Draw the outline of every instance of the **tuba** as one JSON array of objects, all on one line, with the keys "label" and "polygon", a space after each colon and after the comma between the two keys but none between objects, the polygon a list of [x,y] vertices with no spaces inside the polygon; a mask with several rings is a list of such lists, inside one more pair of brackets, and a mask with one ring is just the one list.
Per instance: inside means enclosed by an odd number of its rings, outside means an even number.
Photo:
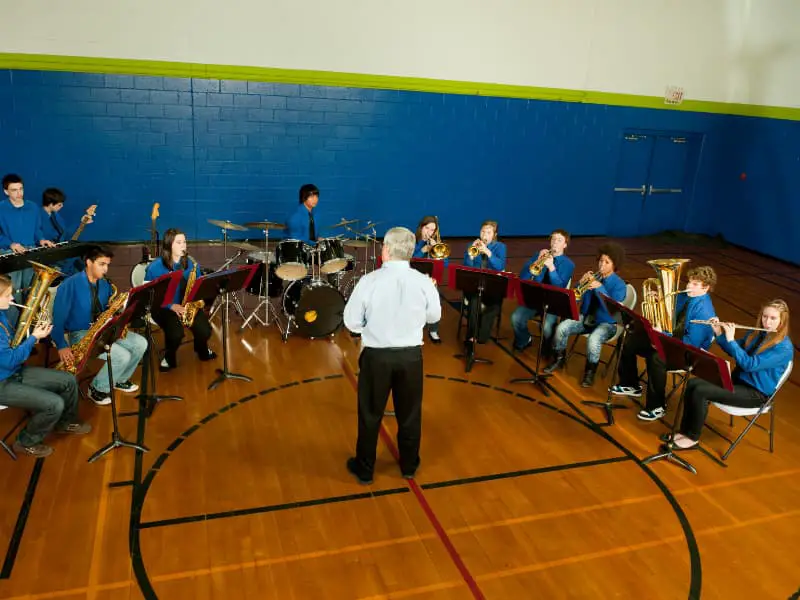
[{"label": "tuba", "polygon": [[430,256],[435,259],[444,259],[450,257],[450,249],[448,245],[441,242],[438,217],[436,217],[436,225],[435,242],[430,249]]},{"label": "tuba", "polygon": [[[122,310],[127,302],[129,293],[128,292],[118,293],[117,287],[111,282],[112,293],[110,297],[107,309],[98,316],[94,323],[92,323],[85,336],[71,347],[73,357],[73,361],[70,365],[60,361],[54,369],[68,372],[74,375],[78,372],[79,368],[86,359],[87,354],[95,340],[98,333],[118,311]],[[127,325],[120,334],[120,338],[124,338],[127,333]]]},{"label": "tuba", "polygon": [[49,299],[49,289],[53,281],[63,274],[56,269],[33,261],[29,261],[34,271],[34,276],[31,282],[30,289],[23,308],[20,312],[15,333],[10,345],[15,348],[28,337],[32,325],[38,322],[49,325],[50,317],[46,310]]},{"label": "tuba", "polygon": [[181,320],[182,324],[187,327],[191,327],[198,311],[204,307],[204,301],[200,300],[191,302],[187,302],[187,300],[196,280],[196,272],[197,264],[189,255],[188,260],[190,272],[185,291],[183,302],[185,310]]},{"label": "tuba", "polygon": [[658,278],[648,278],[643,282],[642,291],[643,298],[641,308],[642,316],[648,320],[653,327],[669,334],[673,334],[676,302],[676,295],[682,292],[678,289],[682,267],[691,259],[675,258],[669,258],[646,261],[655,269]]}]

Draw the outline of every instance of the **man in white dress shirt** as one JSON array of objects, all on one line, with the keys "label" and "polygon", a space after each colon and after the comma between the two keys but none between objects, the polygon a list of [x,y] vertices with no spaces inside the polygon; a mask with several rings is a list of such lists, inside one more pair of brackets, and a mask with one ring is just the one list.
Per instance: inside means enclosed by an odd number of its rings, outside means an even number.
[{"label": "man in white dress shirt", "polygon": [[359,360],[358,405],[358,436],[355,456],[347,460],[347,469],[363,484],[372,483],[377,444],[382,417],[391,391],[398,424],[397,442],[400,456],[400,471],[405,478],[413,478],[419,464],[419,449],[421,437],[421,410],[423,387],[423,371],[422,350],[424,325],[440,321],[441,305],[435,280],[409,267],[416,241],[414,233],[405,228],[397,227],[389,230],[384,237],[382,249],[382,267],[360,279],[344,309],[344,324],[352,332],[361,334],[362,350]]}]

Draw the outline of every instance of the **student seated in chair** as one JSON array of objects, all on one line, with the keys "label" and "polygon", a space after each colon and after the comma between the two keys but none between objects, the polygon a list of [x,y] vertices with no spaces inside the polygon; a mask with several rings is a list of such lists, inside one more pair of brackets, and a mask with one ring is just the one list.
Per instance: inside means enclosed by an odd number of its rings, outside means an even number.
[{"label": "student seated in chair", "polygon": [[[465,250],[463,266],[497,272],[504,271],[506,264],[506,245],[498,240],[498,223],[494,221],[485,221],[481,227],[479,237]],[[468,326],[467,337],[467,344],[472,345],[477,338],[477,343],[484,344],[489,340],[493,323],[500,313],[502,305],[502,298],[491,298],[483,295],[482,307],[478,306],[477,294],[467,294],[465,299],[468,304],[468,323],[478,322],[477,331],[472,331]],[[479,313],[475,319],[474,311]]]},{"label": "student seated in chair", "polygon": [[625,281],[616,273],[624,261],[624,249],[617,243],[608,243],[600,246],[597,253],[598,271],[584,274],[575,290],[580,297],[580,310],[581,316],[579,320],[568,319],[561,322],[556,329],[553,346],[555,360],[544,369],[544,373],[551,373],[565,365],[568,339],[571,335],[589,334],[587,339],[586,362],[581,387],[592,387],[603,345],[616,334],[617,325],[599,295],[604,294],[616,301],[623,302],[627,293]]},{"label": "student seated in chair", "polygon": [[52,325],[36,324],[31,335],[14,348],[11,344],[15,335],[15,326],[8,320],[7,313],[13,297],[13,287],[9,277],[0,274],[0,400],[4,406],[21,408],[33,414],[19,433],[13,447],[16,452],[39,458],[51,455],[54,449],[42,442],[51,431],[67,434],[85,434],[92,430],[89,425],[78,420],[78,387],[74,376],[68,373],[51,369],[24,366],[36,342],[50,335]]},{"label": "student seated in chair", "polygon": [[697,448],[710,403],[715,402],[740,408],[759,408],[775,391],[779,381],[793,357],[794,347],[789,335],[789,308],[785,301],[776,298],[763,306],[755,325],[768,331],[750,331],[738,340],[734,338],[736,326],[732,323],[721,323],[715,317],[711,326],[720,348],[736,361],[736,367],[732,373],[733,391],[730,392],[702,379],[694,378],[687,383],[681,425],[674,441],[677,450],[687,450]]},{"label": "student seated in chair", "polygon": [[[647,370],[648,388],[645,407],[636,415],[640,420],[653,421],[662,418],[665,414],[665,395],[667,372],[665,364],[651,345],[646,335],[643,333],[639,336],[628,336],[623,347],[618,369],[619,383],[609,388],[612,394],[640,397],[642,393],[637,366],[637,355],[645,358]],[[691,323],[695,320],[707,321],[715,316],[715,310],[708,292],[713,289],[717,281],[716,273],[711,266],[703,266],[690,270],[687,274],[688,280],[685,293],[680,293],[675,304],[675,322],[672,335],[690,345],[707,350],[715,337],[710,325]]]}]

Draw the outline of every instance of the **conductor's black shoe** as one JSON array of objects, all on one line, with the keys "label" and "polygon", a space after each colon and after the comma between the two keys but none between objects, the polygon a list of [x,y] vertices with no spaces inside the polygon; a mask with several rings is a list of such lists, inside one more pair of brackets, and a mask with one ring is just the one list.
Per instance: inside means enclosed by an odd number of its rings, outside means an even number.
[{"label": "conductor's black shoe", "polygon": [[206,353],[202,354],[198,353],[198,357],[200,361],[208,361],[217,358],[217,354],[211,350],[209,348]]},{"label": "conductor's black shoe", "polygon": [[352,457],[347,460],[346,465],[347,469],[356,479],[360,484],[364,485],[368,485],[373,483],[373,479],[371,475],[368,476],[361,473],[359,471],[356,459]]},{"label": "conductor's black shoe", "polygon": [[405,468],[401,467],[401,474],[403,478],[408,479],[414,479],[417,470],[421,461],[417,460],[416,465],[412,468]]}]

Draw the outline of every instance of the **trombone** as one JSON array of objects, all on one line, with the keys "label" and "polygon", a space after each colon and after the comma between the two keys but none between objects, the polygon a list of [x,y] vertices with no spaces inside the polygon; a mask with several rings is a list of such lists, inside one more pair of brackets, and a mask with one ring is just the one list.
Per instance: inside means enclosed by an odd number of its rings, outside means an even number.
[{"label": "trombone", "polygon": [[[752,330],[754,331],[771,332],[771,330],[763,328],[753,326],[749,326],[733,323],[731,323],[735,329]],[[725,323],[720,321],[704,320],[698,320],[694,319],[689,322],[695,324],[712,325],[717,324],[721,326]]]},{"label": "trombone", "polygon": [[449,246],[441,241],[438,217],[435,217],[436,226],[436,230],[433,241],[433,244],[430,248],[429,253],[432,258],[437,259],[444,259],[450,257],[450,250]]}]

